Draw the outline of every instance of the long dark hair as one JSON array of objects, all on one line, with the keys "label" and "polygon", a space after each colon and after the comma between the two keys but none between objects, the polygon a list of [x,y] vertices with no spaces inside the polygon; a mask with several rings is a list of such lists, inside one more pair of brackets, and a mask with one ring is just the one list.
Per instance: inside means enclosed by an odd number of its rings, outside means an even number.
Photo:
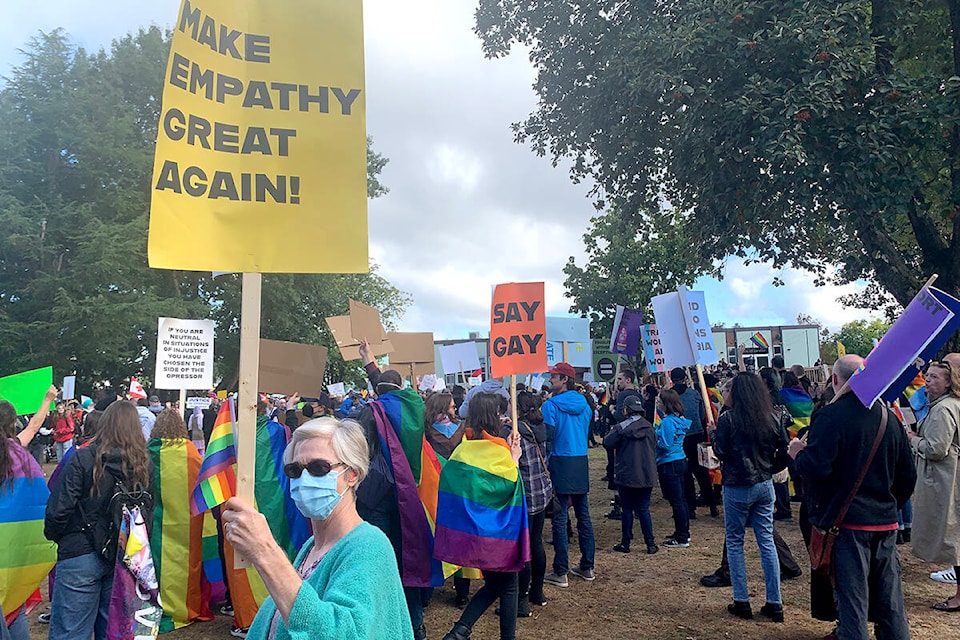
[{"label": "long dark hair", "polygon": [[541,410],[543,399],[537,394],[524,391],[517,394],[518,418],[532,425],[537,425],[543,423],[543,416]]},{"label": "long dark hair", "polygon": [[424,412],[424,424],[427,429],[431,428],[439,414],[447,415],[449,406],[453,399],[452,393],[446,392],[438,392],[427,397],[424,403],[425,407]]},{"label": "long dark hair", "polygon": [[0,402],[0,490],[13,478],[13,465],[14,461],[11,454],[15,451],[22,456],[20,449],[8,441],[12,438],[15,438],[17,411],[11,403],[5,400]]},{"label": "long dark hair", "polygon": [[468,420],[471,428],[470,439],[482,439],[481,430],[493,436],[499,437],[499,432],[501,428],[500,411],[500,395],[485,393],[479,393],[470,399]]},{"label": "long dark hair", "polygon": [[740,374],[733,379],[730,395],[732,413],[738,425],[747,430],[757,434],[770,427],[772,423],[773,403],[766,383],[757,376]]},{"label": "long dark hair", "polygon": [[97,455],[93,470],[92,494],[98,493],[100,484],[108,458],[118,451],[122,464],[123,480],[128,490],[133,490],[138,484],[146,488],[149,484],[149,466],[145,443],[139,419],[139,415],[135,407],[127,402],[115,402],[107,408],[99,422],[99,429],[95,439],[98,449]]}]

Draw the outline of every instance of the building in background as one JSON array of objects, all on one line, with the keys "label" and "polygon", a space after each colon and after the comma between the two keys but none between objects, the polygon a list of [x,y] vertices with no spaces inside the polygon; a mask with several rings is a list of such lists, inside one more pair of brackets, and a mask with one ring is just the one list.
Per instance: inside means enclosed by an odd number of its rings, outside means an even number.
[{"label": "building in background", "polygon": [[811,369],[820,359],[820,326],[811,324],[777,326],[727,327],[713,326],[712,332],[718,355],[732,364],[736,364],[737,345],[746,344],[745,358],[752,358],[757,368],[770,366],[773,356],[782,355],[786,367],[797,364]]}]

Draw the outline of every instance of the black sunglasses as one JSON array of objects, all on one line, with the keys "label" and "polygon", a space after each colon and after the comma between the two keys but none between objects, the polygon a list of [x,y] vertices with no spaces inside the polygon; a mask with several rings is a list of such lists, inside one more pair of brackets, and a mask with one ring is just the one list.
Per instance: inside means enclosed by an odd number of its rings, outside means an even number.
[{"label": "black sunglasses", "polygon": [[333,468],[337,467],[348,466],[342,462],[332,463],[322,459],[316,459],[304,464],[297,462],[292,462],[284,465],[283,469],[286,476],[293,479],[301,477],[303,471],[306,470],[311,476],[319,478],[327,475]]}]

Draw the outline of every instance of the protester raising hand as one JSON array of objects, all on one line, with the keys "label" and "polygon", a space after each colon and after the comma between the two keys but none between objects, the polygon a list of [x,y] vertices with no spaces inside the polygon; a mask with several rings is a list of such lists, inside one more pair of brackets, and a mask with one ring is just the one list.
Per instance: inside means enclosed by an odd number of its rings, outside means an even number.
[{"label": "protester raising hand", "polygon": [[49,413],[50,406],[58,395],[59,391],[55,385],[51,385],[46,393],[42,402],[38,410],[30,420],[27,426],[17,435],[17,439],[23,447],[27,447],[42,426]]}]

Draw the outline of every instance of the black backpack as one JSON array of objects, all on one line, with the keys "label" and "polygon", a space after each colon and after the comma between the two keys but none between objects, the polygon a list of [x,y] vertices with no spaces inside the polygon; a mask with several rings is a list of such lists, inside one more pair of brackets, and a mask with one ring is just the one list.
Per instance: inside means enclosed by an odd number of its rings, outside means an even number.
[{"label": "black backpack", "polygon": [[149,524],[152,520],[152,515],[154,504],[154,499],[150,492],[138,482],[133,490],[128,490],[122,481],[107,470],[114,480],[111,496],[107,501],[101,518],[95,522],[89,522],[85,528],[94,548],[104,560],[111,564],[115,562],[118,548],[118,543],[124,508],[130,511],[135,507],[139,507],[143,516]]}]

